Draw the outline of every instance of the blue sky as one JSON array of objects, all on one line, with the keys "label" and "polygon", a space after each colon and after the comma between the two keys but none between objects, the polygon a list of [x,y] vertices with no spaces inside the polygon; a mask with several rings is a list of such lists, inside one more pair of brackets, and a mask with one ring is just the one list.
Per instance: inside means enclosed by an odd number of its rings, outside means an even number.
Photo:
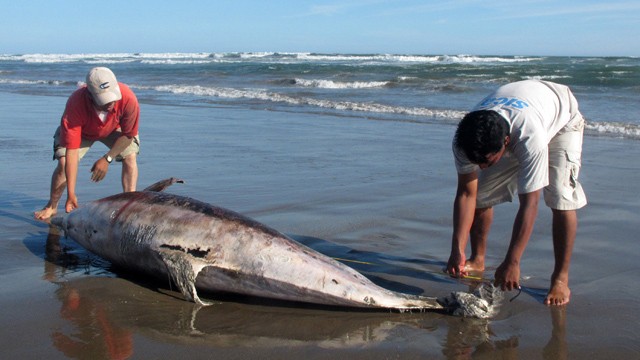
[{"label": "blue sky", "polygon": [[540,0],[509,1],[480,0],[440,1],[422,0],[335,0],[322,1],[234,0],[185,1],[139,0],[101,2],[69,0],[0,0],[0,54],[40,53],[185,52],[277,51],[282,52],[363,53],[513,55],[624,56],[640,56],[640,1],[636,0],[568,0],[562,1]]}]

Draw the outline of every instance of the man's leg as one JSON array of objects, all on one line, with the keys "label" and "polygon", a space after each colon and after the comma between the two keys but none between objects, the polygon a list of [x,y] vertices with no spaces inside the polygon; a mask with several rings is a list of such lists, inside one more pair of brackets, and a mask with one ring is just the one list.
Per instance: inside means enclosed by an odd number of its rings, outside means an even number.
[{"label": "man's leg", "polygon": [[138,176],[138,172],[137,159],[136,152],[125,157],[122,162],[122,173],[121,178],[122,182],[123,192],[131,192],[136,191],[137,182]]},{"label": "man's leg", "polygon": [[57,209],[59,202],[66,187],[65,163],[66,159],[65,157],[60,157],[57,165],[52,175],[50,193],[50,199],[43,209],[38,211],[34,212],[34,218],[40,220],[44,220],[48,219],[57,213]]},{"label": "man's leg", "polygon": [[[136,136],[133,140],[116,158],[117,162],[122,162],[121,180],[123,192],[131,192],[136,191],[138,176],[137,155],[139,151],[139,138]],[[120,131],[116,130],[107,137],[99,140],[104,144],[111,149],[122,136]]]},{"label": "man's leg", "polygon": [[486,253],[488,236],[493,219],[493,207],[476,209],[473,222],[470,233],[471,251],[471,257],[465,262],[465,271],[483,271],[485,267],[485,257]]},{"label": "man's leg", "polygon": [[554,270],[551,279],[550,291],[545,299],[544,303],[548,305],[563,305],[569,302],[570,298],[570,290],[568,286],[569,280],[569,270],[572,252],[577,230],[577,212],[574,210],[558,210],[552,209],[553,215],[553,239],[555,262]]},{"label": "man's leg", "polygon": [[[582,115],[576,111],[571,121],[549,142],[549,186],[545,187],[544,192],[546,204],[552,209],[553,217],[552,231],[555,263],[549,291],[543,303],[549,305],[563,305],[568,303],[570,299],[569,278],[569,268],[578,225],[577,210],[581,208],[587,204],[586,196],[578,179],[581,166],[581,158],[584,123]],[[577,102],[574,107],[577,110]]]}]

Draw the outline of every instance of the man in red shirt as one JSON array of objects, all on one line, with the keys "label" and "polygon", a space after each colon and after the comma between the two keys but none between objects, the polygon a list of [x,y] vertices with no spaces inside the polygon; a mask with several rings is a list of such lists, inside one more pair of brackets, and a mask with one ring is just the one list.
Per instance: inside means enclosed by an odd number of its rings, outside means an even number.
[{"label": "man in red shirt", "polygon": [[108,147],[109,151],[97,160],[91,168],[91,180],[95,182],[101,181],[105,176],[113,159],[122,163],[122,186],[124,192],[136,191],[138,172],[136,157],[139,149],[138,127],[139,123],[139,106],[136,96],[127,85],[117,82],[116,77],[110,69],[103,67],[97,67],[90,70],[86,78],[86,85],[76,90],[68,99],[60,124],[54,136],[54,159],[58,159],[58,164],[52,175],[50,197],[49,201],[43,209],[34,213],[35,218],[41,220],[47,219],[56,214],[59,201],[66,186],[67,191],[66,212],[70,212],[79,206],[75,192],[79,160],[84,156],[95,141],[100,141]]}]

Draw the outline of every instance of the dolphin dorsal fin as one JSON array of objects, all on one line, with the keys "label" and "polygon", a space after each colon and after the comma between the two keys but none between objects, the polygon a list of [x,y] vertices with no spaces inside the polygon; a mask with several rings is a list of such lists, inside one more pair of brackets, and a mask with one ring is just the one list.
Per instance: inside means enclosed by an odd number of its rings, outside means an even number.
[{"label": "dolphin dorsal fin", "polygon": [[165,179],[157,182],[149,186],[142,191],[145,191],[161,192],[163,191],[170,186],[175,183],[183,183],[185,182],[181,179],[180,179],[172,177],[171,178]]}]

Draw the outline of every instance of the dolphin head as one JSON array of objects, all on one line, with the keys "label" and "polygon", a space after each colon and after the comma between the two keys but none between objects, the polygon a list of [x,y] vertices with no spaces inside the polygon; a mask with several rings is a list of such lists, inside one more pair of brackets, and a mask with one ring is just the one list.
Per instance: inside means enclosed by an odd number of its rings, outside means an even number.
[{"label": "dolphin head", "polygon": [[66,233],[67,231],[67,222],[68,214],[63,214],[61,215],[57,215],[53,216],[50,220],[51,223]]}]

